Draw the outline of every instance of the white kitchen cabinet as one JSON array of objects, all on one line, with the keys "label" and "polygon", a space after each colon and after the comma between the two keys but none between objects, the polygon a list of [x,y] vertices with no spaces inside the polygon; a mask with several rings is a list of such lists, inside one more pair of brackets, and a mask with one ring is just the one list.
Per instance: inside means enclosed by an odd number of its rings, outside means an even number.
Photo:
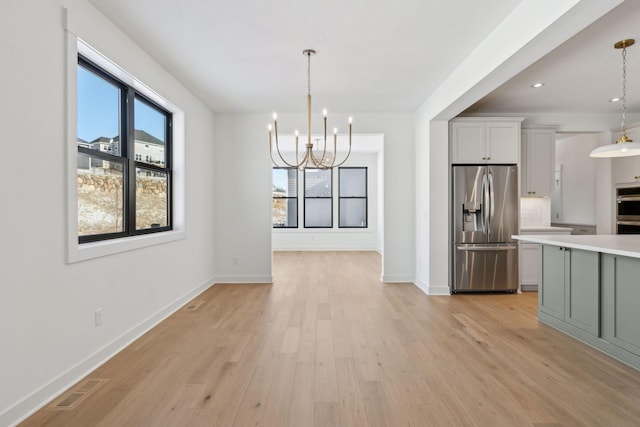
[{"label": "white kitchen cabinet", "polygon": [[555,146],[555,130],[551,128],[528,128],[522,130],[521,138],[522,142],[521,151],[522,155],[521,164],[521,197],[550,197],[552,189],[552,182],[554,170]]},{"label": "white kitchen cabinet", "polygon": [[[520,241],[520,285],[521,291],[537,291],[539,282],[538,271],[538,244]],[[530,227],[521,230],[520,234],[525,235],[567,235],[571,234],[571,228],[559,227]]]},{"label": "white kitchen cabinet", "polygon": [[451,164],[517,164],[519,160],[520,146],[520,128],[521,118],[459,118],[451,121]]},{"label": "white kitchen cabinet", "polygon": [[[634,183],[640,182],[640,156],[633,156],[629,157],[612,158],[612,168],[613,180],[615,184]],[[634,142],[640,142],[640,126],[634,126],[627,129],[627,136]],[[615,143],[621,136],[621,132],[619,131],[612,134],[613,139],[611,143]]]}]

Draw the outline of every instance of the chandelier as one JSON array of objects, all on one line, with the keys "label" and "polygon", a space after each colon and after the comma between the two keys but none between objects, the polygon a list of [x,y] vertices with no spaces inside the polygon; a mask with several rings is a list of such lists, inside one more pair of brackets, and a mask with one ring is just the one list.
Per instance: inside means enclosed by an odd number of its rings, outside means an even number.
[{"label": "chandelier", "polygon": [[625,39],[614,44],[614,48],[618,49],[622,49],[622,57],[623,61],[622,74],[623,85],[622,86],[622,109],[621,136],[619,140],[614,143],[598,147],[590,153],[590,157],[605,158],[636,156],[640,155],[640,142],[633,142],[626,134],[626,48],[631,46],[635,43],[635,39]]},{"label": "chandelier", "polygon": [[[269,149],[272,162],[276,167],[289,167],[303,170],[308,168],[313,169],[330,169],[340,166],[347,160],[351,153],[352,118],[349,116],[348,124],[349,149],[344,159],[336,164],[337,152],[337,128],[333,128],[333,152],[327,150],[327,109],[323,110],[323,149],[315,151],[311,136],[311,86],[310,59],[312,55],[316,53],[314,49],[306,49],[302,53],[307,56],[307,78],[308,82],[307,105],[307,141],[305,145],[304,155],[300,158],[299,151],[299,134],[297,130],[295,132],[295,159],[287,162],[281,152],[278,137],[278,131],[277,114],[273,113],[273,126],[268,124]],[[275,148],[279,158],[283,164],[278,164],[273,156],[272,133],[273,131],[275,142]],[[316,138],[316,145],[320,145],[320,138]]]}]

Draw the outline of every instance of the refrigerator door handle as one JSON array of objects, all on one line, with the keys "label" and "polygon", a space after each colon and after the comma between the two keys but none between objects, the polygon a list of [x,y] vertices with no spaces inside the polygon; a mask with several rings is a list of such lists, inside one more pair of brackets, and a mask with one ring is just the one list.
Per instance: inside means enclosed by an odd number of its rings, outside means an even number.
[{"label": "refrigerator door handle", "polygon": [[490,224],[493,220],[494,214],[494,200],[495,202],[494,195],[493,176],[490,171],[488,173],[489,192],[490,204],[489,212]]},{"label": "refrigerator door handle", "polygon": [[484,230],[488,235],[489,229],[489,185],[486,173],[482,176],[482,202],[483,214]]},{"label": "refrigerator door handle", "polygon": [[501,251],[512,250],[517,249],[517,245],[457,245],[455,249],[466,251]]}]

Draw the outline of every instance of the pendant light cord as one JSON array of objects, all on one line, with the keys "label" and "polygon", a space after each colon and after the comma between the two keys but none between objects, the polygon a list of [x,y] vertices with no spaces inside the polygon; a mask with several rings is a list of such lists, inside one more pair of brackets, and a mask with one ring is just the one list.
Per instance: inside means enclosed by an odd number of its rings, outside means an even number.
[{"label": "pendant light cord", "polygon": [[622,121],[621,125],[622,135],[626,136],[626,56],[627,54],[625,45],[622,52],[623,64],[623,69],[622,76],[623,84],[622,93],[623,91],[622,102],[623,111],[622,114]]}]

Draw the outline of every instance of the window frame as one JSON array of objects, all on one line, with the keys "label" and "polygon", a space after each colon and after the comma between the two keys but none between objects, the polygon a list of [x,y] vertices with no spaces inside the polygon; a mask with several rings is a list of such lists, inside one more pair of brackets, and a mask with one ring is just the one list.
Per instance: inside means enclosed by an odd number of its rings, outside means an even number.
[{"label": "window frame", "polygon": [[[108,58],[78,35],[83,33],[82,28],[75,25],[77,20],[68,20],[65,28],[66,44],[65,80],[66,96],[65,100],[66,114],[65,138],[66,144],[66,225],[65,229],[66,241],[66,262],[70,264],[177,241],[187,237],[186,205],[185,128],[185,112],[176,104],[127,71],[120,65]],[[169,231],[118,238],[80,244],[78,240],[77,169],[78,160],[77,111],[77,82],[78,54],[81,54],[126,84],[132,86],[173,115],[172,167],[173,229]],[[140,70],[140,63],[136,57],[121,58],[127,66]],[[143,76],[157,83],[156,74],[145,72]],[[162,86],[162,90],[168,90],[173,93],[170,86]]]},{"label": "window frame", "polygon": [[[333,200],[334,196],[333,191],[333,169],[320,169],[310,168],[308,169],[304,169],[303,176],[303,207],[304,229],[334,229],[333,206]],[[326,226],[307,226],[307,199],[319,200],[320,199],[328,199],[330,202],[330,224]],[[306,184],[307,180],[307,170],[317,170],[319,171],[326,170],[329,172],[330,184],[330,196],[307,196],[307,188]]]},{"label": "window frame", "polygon": [[296,197],[288,196],[277,197],[272,194],[272,207],[274,199],[282,199],[286,200],[295,199],[296,211],[296,226],[277,226],[273,225],[273,210],[272,213],[272,229],[299,229],[299,196],[299,174],[297,168],[287,167],[281,167],[274,166],[272,169],[272,182],[273,180],[273,170],[293,170],[296,172],[295,175]]},{"label": "window frame", "polygon": [[[173,229],[172,164],[172,146],[173,114],[155,103],[140,91],[117,78],[81,53],[77,53],[77,66],[82,67],[117,87],[120,92],[120,127],[119,131],[120,145],[120,156],[77,145],[77,152],[83,154],[123,165],[123,232],[106,233],[77,236],[79,245],[106,240],[170,231]],[[138,169],[166,174],[167,180],[167,226],[138,229],[136,225],[136,178]],[[135,103],[136,99],[165,116],[165,163],[163,167],[135,160]]]},{"label": "window frame", "polygon": [[[338,170],[338,228],[368,229],[368,192],[369,188],[368,175],[368,167],[364,166],[348,166],[346,167],[339,167]],[[340,174],[343,169],[364,169],[365,177],[365,196],[341,196],[340,185],[341,181],[340,178]],[[361,199],[365,200],[365,226],[350,226],[341,224],[341,217],[340,212],[341,206],[341,202],[343,199],[352,200]]]}]

